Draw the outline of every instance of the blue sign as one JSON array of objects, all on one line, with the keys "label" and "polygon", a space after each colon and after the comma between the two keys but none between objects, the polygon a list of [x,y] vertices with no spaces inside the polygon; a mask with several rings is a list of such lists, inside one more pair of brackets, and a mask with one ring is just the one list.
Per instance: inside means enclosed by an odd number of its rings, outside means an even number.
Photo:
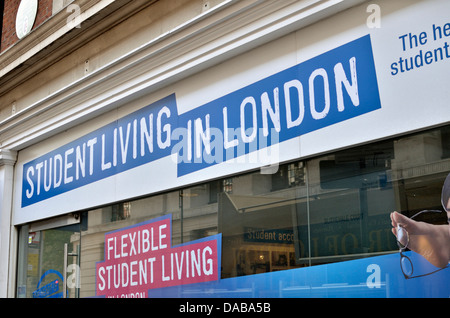
[{"label": "blue sign", "polygon": [[[213,282],[148,290],[148,298],[176,297],[197,298],[213,297],[222,298],[407,298],[448,298],[450,294],[450,267],[425,277],[410,279],[405,279],[400,268],[399,253],[386,255],[301,268],[228,278]],[[429,273],[437,269],[417,253],[407,252],[415,266],[416,273]]]},{"label": "blue sign", "polygon": [[370,36],[367,35],[226,95],[178,116],[175,93],[36,159],[25,164],[23,168],[22,195],[22,208],[27,206],[161,158],[176,154],[177,160],[177,176],[183,176],[216,164],[228,161],[319,129],[377,110],[381,107]]},{"label": "blue sign", "polygon": [[[63,298],[63,292],[59,292],[60,284],[64,284],[64,280],[62,274],[55,270],[48,270],[43,274],[38,283],[36,289],[32,294],[33,298]],[[44,279],[50,275],[55,275],[59,278],[47,284],[42,286],[41,285]]]}]

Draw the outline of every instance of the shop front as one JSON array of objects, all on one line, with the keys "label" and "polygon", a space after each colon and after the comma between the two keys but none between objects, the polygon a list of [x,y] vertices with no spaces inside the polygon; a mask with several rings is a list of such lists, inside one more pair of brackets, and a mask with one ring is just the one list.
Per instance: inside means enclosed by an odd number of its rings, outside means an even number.
[{"label": "shop front", "polygon": [[[391,211],[410,217],[422,210],[421,221],[448,228],[447,197],[443,187],[450,170],[450,120],[448,88],[450,21],[444,13],[450,8],[446,1],[375,1],[370,8],[381,9],[381,26],[373,25],[368,3],[356,3],[349,7],[333,7],[322,20],[314,14],[316,6],[298,8],[290,13],[256,3],[254,14],[269,13],[278,17],[277,23],[258,26],[256,36],[247,25],[246,44],[219,58],[208,56],[191,71],[170,75],[170,68],[156,85],[152,82],[159,53],[148,53],[158,42],[133,54],[150,54],[124,67],[118,60],[106,72],[112,73],[97,83],[104,91],[93,93],[96,86],[85,86],[78,95],[64,96],[68,105],[76,105],[92,92],[90,108],[108,109],[79,119],[76,124],[18,150],[14,173],[12,225],[18,233],[10,255],[17,255],[15,263],[15,298],[72,298],[103,297],[122,298],[181,297],[448,297],[450,293],[450,269],[416,251],[401,250],[392,231]],[[218,20],[207,32],[218,32],[222,26],[240,24],[231,17]],[[407,275],[400,261],[407,257],[415,271]],[[192,31],[200,21],[190,22],[182,32]],[[170,59],[176,52],[169,46],[163,54]],[[185,39],[193,46],[201,32]],[[301,17],[307,13],[315,22],[306,23]],[[216,11],[218,16],[237,3]]]}]

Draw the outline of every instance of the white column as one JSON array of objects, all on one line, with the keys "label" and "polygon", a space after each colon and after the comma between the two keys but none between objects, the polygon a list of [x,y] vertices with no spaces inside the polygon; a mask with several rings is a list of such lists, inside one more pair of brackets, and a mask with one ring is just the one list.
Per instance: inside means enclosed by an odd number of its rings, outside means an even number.
[{"label": "white column", "polygon": [[8,293],[8,286],[12,286],[15,284],[10,284],[9,280],[10,266],[10,257],[14,257],[11,252],[10,247],[12,231],[11,223],[12,215],[13,182],[14,168],[14,163],[15,165],[17,155],[15,151],[0,149],[0,298],[6,298],[10,294],[14,295],[14,293]]}]

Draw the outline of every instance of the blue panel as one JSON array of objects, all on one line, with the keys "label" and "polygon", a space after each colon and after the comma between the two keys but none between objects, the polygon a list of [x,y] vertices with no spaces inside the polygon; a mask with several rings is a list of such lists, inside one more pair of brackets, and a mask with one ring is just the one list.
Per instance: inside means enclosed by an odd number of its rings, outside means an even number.
[{"label": "blue panel", "polygon": [[381,108],[370,37],[368,35],[330,51],[196,108],[178,116],[175,93],[36,159],[25,164],[23,168],[22,193],[22,208],[88,184],[170,155],[178,154],[177,174],[181,176],[267,147]]},{"label": "blue panel", "polygon": [[[367,35],[267,78],[222,97],[179,117],[182,123],[197,117],[203,120],[203,128],[206,124],[205,116],[209,114],[210,127],[218,128],[219,136],[238,145],[225,149],[225,141],[214,142],[216,152],[208,156],[203,146],[201,150],[203,157],[184,160],[178,165],[178,174],[183,175],[240,156],[276,143],[285,141],[325,127],[381,108],[379,93],[370,37]],[[279,106],[278,116],[273,116],[279,119],[279,126],[275,126],[274,121],[267,111],[263,111],[263,104],[268,105],[274,113],[278,102]],[[256,118],[257,133],[253,140],[252,137],[254,126],[254,118]],[[241,132],[242,127],[249,130],[244,137]],[[342,79],[348,81],[348,90],[342,83]],[[228,139],[223,136],[225,130],[229,131]],[[269,135],[263,135],[265,126]],[[196,144],[193,142],[194,154]]]},{"label": "blue panel", "polygon": [[[450,294],[450,267],[438,272],[421,278],[405,279],[399,266],[399,253],[383,256],[289,270],[225,279],[210,283],[189,285],[153,290],[148,291],[149,297],[172,297],[201,298],[205,297],[230,298],[287,298],[291,297],[300,298],[341,298],[345,297],[354,298],[380,298],[431,297],[448,298]],[[415,273],[428,273],[436,269],[418,254],[410,252],[410,256],[415,265]]]}]

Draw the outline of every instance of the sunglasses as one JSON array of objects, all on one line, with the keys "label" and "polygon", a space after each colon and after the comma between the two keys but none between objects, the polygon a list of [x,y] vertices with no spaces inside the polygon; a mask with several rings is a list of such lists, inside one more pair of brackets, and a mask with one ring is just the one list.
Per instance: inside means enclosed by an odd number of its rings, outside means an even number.
[{"label": "sunglasses", "polygon": [[[400,256],[400,263],[401,269],[405,279],[409,279],[431,275],[448,267],[440,268],[431,272],[424,274],[417,275],[413,275],[414,271],[413,263],[410,258],[403,253],[408,249],[409,241],[409,235],[406,229],[398,224],[397,229],[397,243],[399,247]],[[434,214],[441,213],[450,212],[450,173],[446,178],[442,189],[441,198],[441,203],[445,211],[437,210],[424,210],[419,212],[411,217],[411,219],[414,219],[420,215],[427,214]]]}]

